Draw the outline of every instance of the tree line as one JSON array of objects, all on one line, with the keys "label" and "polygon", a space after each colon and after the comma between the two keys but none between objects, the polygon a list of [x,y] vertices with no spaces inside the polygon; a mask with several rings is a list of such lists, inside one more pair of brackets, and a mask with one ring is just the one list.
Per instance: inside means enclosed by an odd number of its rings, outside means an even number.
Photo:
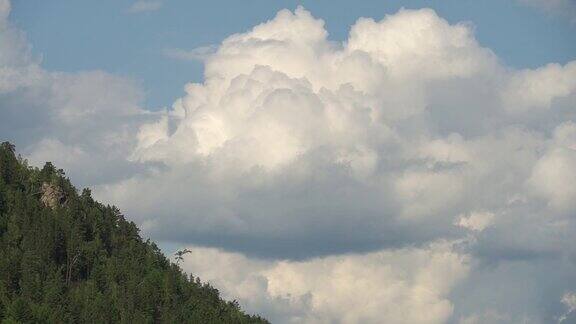
[{"label": "tree line", "polygon": [[182,271],[177,264],[170,262],[153,242],[141,239],[137,226],[126,219],[116,207],[99,203],[92,198],[90,190],[77,191],[61,169],[48,162],[42,169],[29,166],[27,161],[16,155],[14,145],[4,141],[0,146],[0,324],[15,323],[268,323],[264,318],[245,314],[236,301],[226,301],[221,298],[217,289]]}]

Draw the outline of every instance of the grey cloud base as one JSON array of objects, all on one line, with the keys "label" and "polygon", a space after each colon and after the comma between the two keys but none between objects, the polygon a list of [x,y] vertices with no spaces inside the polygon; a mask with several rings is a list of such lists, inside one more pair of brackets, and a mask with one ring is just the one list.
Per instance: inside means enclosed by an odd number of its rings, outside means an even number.
[{"label": "grey cloud base", "polygon": [[14,141],[34,165],[49,160],[68,170],[72,179],[92,187],[98,199],[118,205],[152,239],[190,246],[193,252],[183,265],[185,269],[213,282],[227,297],[238,298],[248,311],[264,314],[274,321],[288,323],[516,323],[569,323],[576,308],[576,219],[576,63],[550,64],[534,70],[515,70],[502,65],[492,51],[478,44],[468,24],[451,25],[431,10],[403,10],[380,21],[361,18],[351,28],[349,39],[341,44],[330,41],[321,21],[302,8],[280,11],[275,18],[244,33],[232,35],[205,56],[205,82],[185,85],[187,94],[166,111],[153,113],[140,107],[142,94],[135,82],[103,72],[62,73],[46,71],[31,56],[26,38],[7,21],[11,3],[0,0],[0,136]]}]

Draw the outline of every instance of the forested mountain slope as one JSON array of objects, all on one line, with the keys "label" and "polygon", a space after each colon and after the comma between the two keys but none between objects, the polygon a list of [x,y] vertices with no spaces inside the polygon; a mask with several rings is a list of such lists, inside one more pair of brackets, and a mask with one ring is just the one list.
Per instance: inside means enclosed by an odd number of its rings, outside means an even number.
[{"label": "forested mountain slope", "polygon": [[134,223],[127,221],[116,207],[104,205],[91,199],[90,190],[84,189],[80,195],[61,171],[48,162],[41,170],[31,167],[14,153],[14,146],[7,142],[0,144],[0,323],[268,323],[263,318],[244,314],[235,302],[222,301],[216,289],[184,274],[176,264],[170,262],[152,242],[142,240]]}]

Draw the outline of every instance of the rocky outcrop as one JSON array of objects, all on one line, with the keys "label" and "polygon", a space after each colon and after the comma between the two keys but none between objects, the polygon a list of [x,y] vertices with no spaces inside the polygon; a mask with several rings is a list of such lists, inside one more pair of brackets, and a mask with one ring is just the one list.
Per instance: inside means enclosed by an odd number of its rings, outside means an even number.
[{"label": "rocky outcrop", "polygon": [[54,209],[55,207],[63,205],[66,201],[66,197],[64,193],[61,188],[55,185],[48,183],[43,183],[41,189],[41,196],[40,201],[47,207]]}]

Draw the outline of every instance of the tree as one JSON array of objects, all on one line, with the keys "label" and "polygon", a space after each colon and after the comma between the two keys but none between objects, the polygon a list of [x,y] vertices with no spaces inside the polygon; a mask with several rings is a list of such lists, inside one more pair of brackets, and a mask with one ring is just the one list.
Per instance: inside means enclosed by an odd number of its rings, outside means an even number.
[{"label": "tree", "polygon": [[185,250],[180,250],[175,253],[177,264],[179,264],[179,262],[183,261],[183,256],[192,252],[192,251],[188,249],[183,249]]},{"label": "tree", "polygon": [[[263,318],[245,314],[236,303],[222,300],[217,290],[194,277],[185,275],[177,265],[190,250],[186,249],[176,252],[176,263],[171,263],[152,241],[143,241],[135,224],[126,220],[116,207],[102,204],[92,199],[90,191],[86,188],[80,195],[63,173],[51,163],[46,163],[42,169],[30,167],[21,159],[17,158],[13,144],[5,142],[0,145],[0,323],[68,323],[72,322],[125,323],[268,323]],[[41,187],[47,183],[58,188],[66,196],[66,203],[51,209],[40,202]]]}]

